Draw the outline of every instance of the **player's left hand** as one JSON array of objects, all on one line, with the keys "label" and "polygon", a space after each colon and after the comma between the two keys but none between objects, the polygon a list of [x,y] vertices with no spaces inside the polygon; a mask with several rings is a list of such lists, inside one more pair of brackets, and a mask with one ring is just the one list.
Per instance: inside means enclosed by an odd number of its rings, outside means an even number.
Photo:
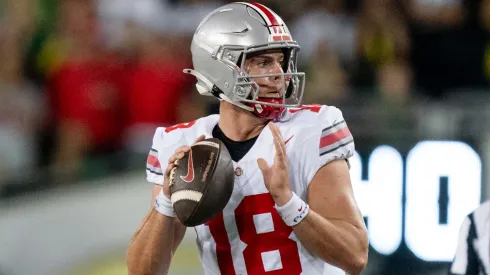
[{"label": "player's left hand", "polygon": [[292,197],[292,193],[289,182],[288,161],[284,142],[280,132],[276,125],[271,122],[268,125],[272,133],[274,141],[275,153],[274,162],[272,166],[269,166],[265,160],[261,158],[257,159],[258,165],[263,175],[266,187],[278,206],[284,205]]}]

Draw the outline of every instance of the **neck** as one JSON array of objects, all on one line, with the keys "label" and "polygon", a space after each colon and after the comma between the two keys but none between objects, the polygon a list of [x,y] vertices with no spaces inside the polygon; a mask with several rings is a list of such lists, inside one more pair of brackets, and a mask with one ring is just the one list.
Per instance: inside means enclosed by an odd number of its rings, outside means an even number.
[{"label": "neck", "polygon": [[219,126],[223,133],[230,139],[234,141],[244,141],[252,138],[258,136],[261,132],[266,126],[268,121],[266,119],[260,118],[254,115],[250,112],[223,100],[220,104],[220,115]]}]

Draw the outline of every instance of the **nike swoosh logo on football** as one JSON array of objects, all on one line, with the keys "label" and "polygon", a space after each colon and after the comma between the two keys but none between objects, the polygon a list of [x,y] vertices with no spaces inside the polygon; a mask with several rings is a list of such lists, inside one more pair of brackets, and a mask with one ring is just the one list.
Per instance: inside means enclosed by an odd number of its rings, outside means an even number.
[{"label": "nike swoosh logo on football", "polygon": [[180,176],[182,180],[188,183],[192,182],[194,179],[194,171],[192,157],[192,149],[189,153],[188,160],[188,168],[187,175],[185,176]]},{"label": "nike swoosh logo on football", "polygon": [[286,145],[294,136],[293,134],[291,137],[287,139],[284,143]]}]

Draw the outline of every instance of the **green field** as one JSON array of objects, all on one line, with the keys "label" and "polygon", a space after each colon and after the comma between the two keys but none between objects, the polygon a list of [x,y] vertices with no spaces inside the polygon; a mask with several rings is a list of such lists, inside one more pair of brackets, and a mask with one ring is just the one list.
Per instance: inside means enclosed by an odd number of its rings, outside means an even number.
[{"label": "green field", "polygon": [[[122,249],[105,255],[86,263],[80,264],[80,266],[68,271],[64,275],[122,275],[127,274],[127,272],[124,260],[124,255],[125,251]],[[190,275],[188,274],[198,275],[202,274],[202,272],[196,247],[193,243],[183,243],[179,248],[173,259],[169,275]]]}]

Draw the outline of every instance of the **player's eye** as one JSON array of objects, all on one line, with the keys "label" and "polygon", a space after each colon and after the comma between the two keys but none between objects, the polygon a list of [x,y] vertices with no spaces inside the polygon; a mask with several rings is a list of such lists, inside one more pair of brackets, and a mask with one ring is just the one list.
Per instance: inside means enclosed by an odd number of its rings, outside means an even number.
[{"label": "player's eye", "polygon": [[266,68],[269,64],[269,62],[265,60],[260,60],[259,62],[258,60],[257,66],[261,68]]}]

